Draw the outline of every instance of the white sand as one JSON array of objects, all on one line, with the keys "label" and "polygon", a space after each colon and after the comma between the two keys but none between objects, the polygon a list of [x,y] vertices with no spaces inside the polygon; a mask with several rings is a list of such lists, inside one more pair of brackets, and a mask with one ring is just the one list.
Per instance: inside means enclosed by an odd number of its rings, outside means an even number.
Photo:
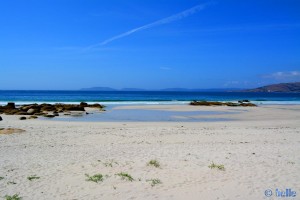
[{"label": "white sand", "polygon": [[[0,177],[4,177],[0,182],[0,196],[11,195],[18,193],[24,200],[68,200],[129,199],[240,199],[246,200],[263,199],[277,199],[277,197],[269,198],[265,197],[264,191],[269,188],[273,190],[289,188],[298,193],[295,199],[299,199],[300,193],[300,106],[266,106],[254,108],[206,107],[197,107],[181,105],[173,106],[162,106],[124,107],[116,109],[136,108],[176,110],[196,110],[232,112],[234,114],[222,114],[222,118],[226,117],[235,120],[225,122],[171,123],[135,122],[127,123],[65,122],[34,120],[19,121],[17,116],[10,116],[0,115],[4,118],[0,123],[0,128],[17,128],[26,130],[26,132],[6,135],[0,135]],[[110,176],[105,178],[103,182],[97,183],[86,181],[85,173],[92,175],[99,173]],[[122,180],[114,174],[126,171],[136,180],[132,182]],[[208,167],[212,162],[225,165],[225,171],[214,169]],[[147,166],[147,162],[156,158],[162,166],[159,168]],[[159,178],[162,183],[153,187],[145,180]],[[29,181],[27,177],[36,174],[40,179]],[[199,116],[203,118],[219,117],[221,116]],[[104,164],[113,161],[112,167]],[[17,184],[8,184],[13,181]]]}]

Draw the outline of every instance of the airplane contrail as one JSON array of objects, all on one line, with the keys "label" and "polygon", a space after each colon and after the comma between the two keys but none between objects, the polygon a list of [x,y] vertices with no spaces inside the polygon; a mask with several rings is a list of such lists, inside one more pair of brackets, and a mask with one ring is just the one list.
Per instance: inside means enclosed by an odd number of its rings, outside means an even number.
[{"label": "airplane contrail", "polygon": [[133,29],[121,34],[115,36],[103,41],[103,42],[89,46],[89,47],[86,48],[89,49],[99,46],[102,46],[114,41],[130,35],[139,31],[140,31],[151,28],[161,25],[171,23],[171,22],[179,20],[194,14],[203,9],[211,3],[206,3],[204,4],[200,4],[176,14],[159,20]]}]

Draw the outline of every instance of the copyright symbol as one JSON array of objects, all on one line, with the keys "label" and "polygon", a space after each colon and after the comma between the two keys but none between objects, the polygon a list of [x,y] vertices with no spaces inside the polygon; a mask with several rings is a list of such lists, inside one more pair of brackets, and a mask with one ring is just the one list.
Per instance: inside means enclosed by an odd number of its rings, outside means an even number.
[{"label": "copyright symbol", "polygon": [[270,197],[272,196],[272,190],[268,189],[266,190],[265,191],[265,196]]}]

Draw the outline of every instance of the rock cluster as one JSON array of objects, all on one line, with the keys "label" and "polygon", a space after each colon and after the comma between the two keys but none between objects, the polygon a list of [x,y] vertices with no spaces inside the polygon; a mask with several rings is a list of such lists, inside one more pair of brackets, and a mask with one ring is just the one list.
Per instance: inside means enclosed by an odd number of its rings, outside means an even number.
[{"label": "rock cluster", "polygon": [[17,107],[16,108],[15,103],[10,102],[4,106],[0,106],[0,114],[13,115],[22,115],[39,116],[52,117],[59,116],[59,113],[61,113],[73,111],[85,111],[85,107],[100,108],[98,109],[103,110],[104,106],[99,104],[88,104],[82,101],[79,105],[75,104],[32,104],[24,105]]},{"label": "rock cluster", "polygon": [[226,102],[222,103],[224,102],[207,101],[193,101],[189,104],[191,105],[198,106],[230,106],[235,107],[239,106],[246,107],[256,107],[256,104],[250,103],[249,100],[241,100],[243,101],[238,101],[238,103],[228,102]]}]

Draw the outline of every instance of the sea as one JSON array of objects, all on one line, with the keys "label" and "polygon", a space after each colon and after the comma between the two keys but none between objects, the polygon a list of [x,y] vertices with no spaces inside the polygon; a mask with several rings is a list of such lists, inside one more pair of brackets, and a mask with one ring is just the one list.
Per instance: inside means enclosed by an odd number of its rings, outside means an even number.
[{"label": "sea", "polygon": [[[62,103],[77,104],[81,102],[94,103],[99,103],[106,106],[104,112],[95,112],[88,114],[84,114],[81,116],[68,116],[60,115],[59,117],[51,118],[39,117],[40,120],[68,121],[79,122],[205,122],[226,121],[233,120],[226,117],[230,112],[225,113],[217,111],[202,111],[197,109],[194,111],[181,111],[159,110],[137,109],[118,109],[118,107],[128,105],[179,105],[187,104],[194,100],[201,101],[209,101],[236,102],[240,100],[247,100],[259,105],[286,104],[291,105],[296,104],[300,104],[300,93],[256,93],[234,92],[192,92],[156,91],[44,91],[30,91],[20,90],[8,91],[0,90],[0,105],[5,105],[9,102],[15,102],[16,105],[20,105],[36,103],[51,103],[49,104]],[[206,117],[209,115],[214,115],[217,117]]]},{"label": "sea", "polygon": [[173,91],[79,91],[67,91],[25,90],[0,90],[0,105],[4,105],[8,102],[14,102],[18,105],[36,103],[77,103],[81,102],[94,103],[98,103],[106,105],[143,105],[147,104],[151,105],[164,104],[187,104],[191,101],[195,100],[199,101],[203,100],[208,101],[220,101],[224,102],[229,101],[234,102],[240,100],[249,100],[254,103],[259,104],[300,104],[300,93],[267,93],[233,92],[189,92],[181,91],[177,92]]}]

